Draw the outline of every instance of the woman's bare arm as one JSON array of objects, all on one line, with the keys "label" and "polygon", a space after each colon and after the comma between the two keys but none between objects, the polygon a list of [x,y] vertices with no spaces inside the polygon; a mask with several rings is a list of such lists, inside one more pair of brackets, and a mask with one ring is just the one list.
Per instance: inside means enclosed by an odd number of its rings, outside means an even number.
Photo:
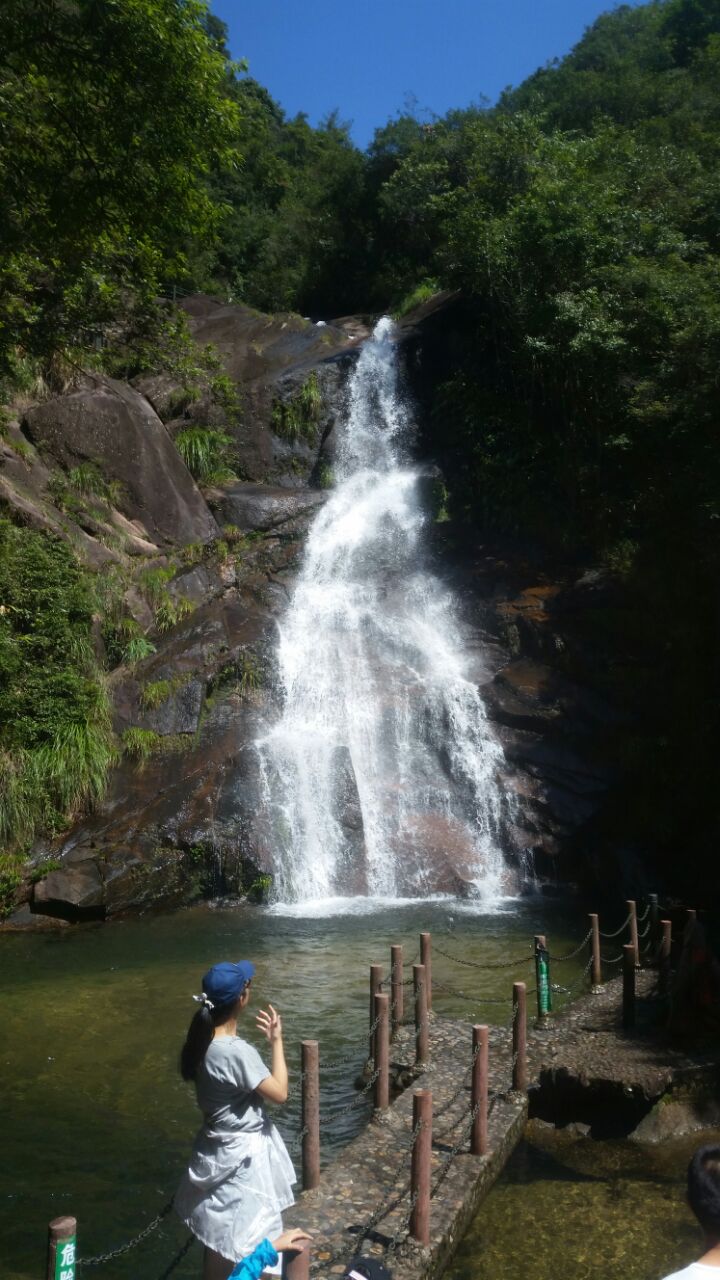
[{"label": "woman's bare arm", "polygon": [[257,1092],[268,1101],[279,1104],[286,1102],[288,1095],[288,1073],[285,1059],[282,1036],[282,1022],[280,1016],[270,1004],[267,1012],[262,1010],[257,1015],[256,1022],[258,1029],[267,1037],[272,1049],[271,1073],[257,1087]]}]

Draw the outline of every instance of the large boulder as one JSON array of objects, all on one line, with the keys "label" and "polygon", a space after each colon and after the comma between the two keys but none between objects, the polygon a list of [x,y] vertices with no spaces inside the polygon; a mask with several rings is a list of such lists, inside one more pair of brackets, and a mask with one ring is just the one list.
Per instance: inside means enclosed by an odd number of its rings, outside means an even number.
[{"label": "large boulder", "polygon": [[266,531],[285,524],[299,516],[311,514],[316,507],[322,504],[327,495],[319,490],[295,489],[239,482],[221,490],[217,490],[209,495],[209,501],[221,524],[232,524],[244,531]]},{"label": "large boulder", "polygon": [[206,541],[218,535],[218,527],[203,497],[161,421],[146,399],[130,386],[106,377],[92,385],[28,409],[23,420],[24,433],[40,450],[67,470],[85,462],[94,464],[105,479],[120,485],[119,507],[133,520],[140,523],[154,544],[183,544]]}]

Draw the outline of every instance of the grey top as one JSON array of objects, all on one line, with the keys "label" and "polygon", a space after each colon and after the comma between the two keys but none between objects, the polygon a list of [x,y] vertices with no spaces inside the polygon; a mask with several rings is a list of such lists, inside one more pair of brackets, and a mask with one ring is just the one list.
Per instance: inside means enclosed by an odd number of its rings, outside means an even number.
[{"label": "grey top", "polygon": [[222,1036],[213,1038],[196,1077],[196,1091],[197,1101],[204,1117],[206,1137],[225,1141],[240,1133],[259,1132],[267,1122],[262,1100],[254,1092],[259,1084],[271,1074],[254,1047],[237,1036]]}]

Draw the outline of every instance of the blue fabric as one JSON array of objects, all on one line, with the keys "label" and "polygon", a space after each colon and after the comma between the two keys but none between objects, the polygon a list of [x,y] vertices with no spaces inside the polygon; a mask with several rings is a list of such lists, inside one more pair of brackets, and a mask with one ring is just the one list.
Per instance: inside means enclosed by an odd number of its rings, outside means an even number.
[{"label": "blue fabric", "polygon": [[239,1261],[231,1273],[229,1280],[258,1280],[265,1266],[274,1266],[278,1260],[278,1254],[269,1240],[263,1239],[252,1253]]},{"label": "blue fabric", "polygon": [[255,966],[252,962],[244,960],[236,963],[222,962],[215,965],[202,978],[202,989],[215,1006],[221,1006],[233,1003],[238,999],[247,983],[251,980],[255,973]]}]

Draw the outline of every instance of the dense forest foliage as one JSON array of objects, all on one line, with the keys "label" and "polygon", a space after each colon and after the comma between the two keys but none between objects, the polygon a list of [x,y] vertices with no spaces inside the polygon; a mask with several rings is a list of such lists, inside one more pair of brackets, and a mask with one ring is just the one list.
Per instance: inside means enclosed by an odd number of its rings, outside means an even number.
[{"label": "dense forest foliage", "polygon": [[661,837],[669,816],[655,801],[662,790],[700,811],[709,784],[720,700],[716,655],[720,506],[720,0],[655,0],[638,8],[622,5],[597,20],[569,56],[538,71],[489,109],[472,106],[427,122],[404,113],[380,127],[366,153],[353,146],[348,126],[333,115],[315,129],[302,115],[292,119],[228,52],[226,28],[197,0],[6,0],[0,18],[0,389],[9,400],[19,386],[61,383],[68,368],[136,369],[160,364],[183,346],[182,324],[157,297],[198,288],[259,308],[322,316],[396,309],[439,288],[461,289],[466,305],[452,364],[435,395],[436,430],[455,524],[543,541],[561,552],[599,561],[624,580],[650,618],[637,645],[654,645],[661,678],[638,693],[654,734],[636,745],[636,782]]}]

